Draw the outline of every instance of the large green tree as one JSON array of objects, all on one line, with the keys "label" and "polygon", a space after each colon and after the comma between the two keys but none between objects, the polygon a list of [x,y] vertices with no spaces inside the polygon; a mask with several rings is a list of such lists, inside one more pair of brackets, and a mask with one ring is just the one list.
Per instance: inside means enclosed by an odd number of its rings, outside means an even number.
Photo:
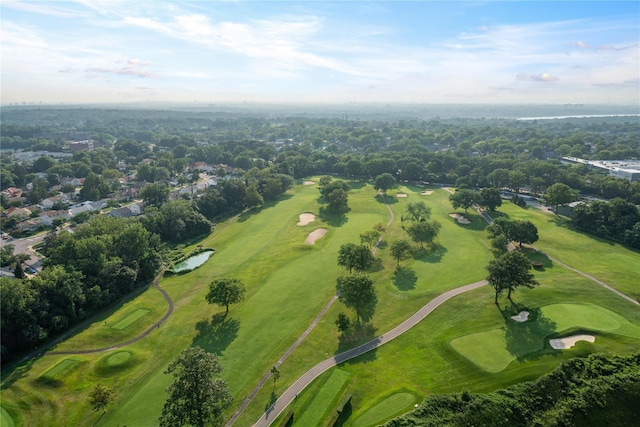
[{"label": "large green tree", "polygon": [[336,288],[339,295],[339,300],[348,307],[353,309],[356,314],[356,320],[359,324],[360,321],[368,322],[373,316],[377,302],[377,298],[372,280],[367,275],[361,274],[353,274],[344,276],[338,278]]},{"label": "large green tree", "polygon": [[115,392],[111,388],[104,385],[100,383],[96,383],[89,393],[88,401],[94,411],[101,411],[106,412],[106,408],[115,398]]},{"label": "large green tree", "polygon": [[397,266],[399,267],[400,260],[404,258],[410,253],[411,247],[410,243],[406,240],[398,240],[391,243],[390,252],[393,258],[397,260]]},{"label": "large green tree", "polygon": [[495,303],[498,304],[498,296],[506,290],[508,293],[507,298],[511,300],[511,293],[517,288],[523,286],[529,288],[533,288],[539,284],[535,279],[531,271],[532,265],[528,258],[519,250],[514,250],[503,255],[497,259],[490,261],[487,267],[489,274],[486,279],[495,291]]},{"label": "large green tree", "polygon": [[500,191],[496,188],[490,187],[486,187],[481,190],[479,194],[477,202],[480,206],[489,210],[493,212],[496,208],[501,206],[502,202]]},{"label": "large green tree", "polygon": [[418,222],[414,223],[406,229],[407,233],[414,242],[420,243],[423,248],[425,243],[430,244],[437,236],[442,225],[436,221],[427,222],[425,221],[423,222]]},{"label": "large green tree", "polygon": [[554,206],[554,211],[557,215],[559,205],[570,203],[577,199],[577,192],[567,185],[563,183],[556,183],[547,188],[547,189],[543,195],[543,198],[547,204]]},{"label": "large green tree", "polygon": [[374,246],[380,237],[380,232],[372,229],[373,230],[368,230],[360,234],[360,242],[363,244],[367,244],[370,250],[373,246]]},{"label": "large green tree", "polygon": [[359,271],[365,271],[374,263],[374,258],[370,250],[365,246],[352,243],[348,243],[340,246],[338,256],[338,265],[347,269],[350,273],[354,270]]},{"label": "large green tree", "polygon": [[467,212],[469,208],[473,206],[477,199],[477,194],[475,191],[468,189],[459,189],[449,196],[449,199],[454,209],[462,208]]},{"label": "large green tree", "polygon": [[158,207],[164,204],[169,198],[170,191],[168,187],[164,184],[156,183],[149,183],[144,186],[140,192],[140,196],[144,201],[146,205],[156,206]]},{"label": "large green tree", "polygon": [[394,176],[389,173],[383,173],[375,177],[374,186],[375,190],[380,190],[384,194],[386,194],[386,191],[390,189],[395,187],[397,182]]},{"label": "large green tree", "polygon": [[203,427],[208,424],[222,425],[222,412],[231,405],[233,398],[226,382],[220,378],[222,367],[216,355],[207,352],[198,346],[185,349],[181,352],[177,359],[170,363],[164,374],[173,375],[174,381],[166,390],[170,395],[164,405],[160,419],[160,427],[190,426]]},{"label": "large green tree", "polygon": [[415,222],[420,221],[425,221],[429,219],[431,215],[431,208],[427,206],[422,200],[417,202],[411,202],[407,203],[406,211],[408,218]]},{"label": "large green tree", "polygon": [[234,278],[224,278],[215,280],[209,285],[209,291],[205,298],[209,304],[216,304],[227,307],[226,308],[225,316],[228,313],[230,304],[238,303],[243,300],[247,288],[241,280]]}]

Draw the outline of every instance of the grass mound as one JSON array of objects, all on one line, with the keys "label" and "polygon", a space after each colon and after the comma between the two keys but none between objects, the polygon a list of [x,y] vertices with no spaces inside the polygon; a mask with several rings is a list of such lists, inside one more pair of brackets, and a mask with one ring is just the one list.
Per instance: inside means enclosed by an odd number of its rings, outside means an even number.
[{"label": "grass mound", "polygon": [[40,376],[37,381],[42,384],[50,386],[55,387],[62,385],[64,377],[79,365],[81,364],[81,360],[71,359],[64,359],[56,364],[56,365],[49,369]]},{"label": "grass mound", "polygon": [[412,393],[406,392],[400,392],[388,396],[362,414],[353,422],[352,427],[365,427],[377,425],[398,414],[409,410],[418,400]]},{"label": "grass mound", "polygon": [[98,361],[95,370],[96,375],[103,377],[110,376],[128,369],[138,364],[140,360],[136,353],[129,351],[119,351],[107,355]]}]

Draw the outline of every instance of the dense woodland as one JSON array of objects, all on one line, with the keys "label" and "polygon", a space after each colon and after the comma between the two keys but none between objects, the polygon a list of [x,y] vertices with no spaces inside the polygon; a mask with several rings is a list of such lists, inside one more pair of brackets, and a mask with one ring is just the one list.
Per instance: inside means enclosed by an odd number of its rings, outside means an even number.
[{"label": "dense woodland", "polygon": [[640,353],[630,356],[623,356],[594,354],[584,358],[575,358],[563,363],[553,371],[534,382],[526,382],[487,394],[480,394],[465,392],[449,395],[444,394],[427,396],[419,409],[388,422],[385,427],[416,426],[523,426],[596,426],[609,425],[618,426],[627,425],[640,416],[640,410],[637,404],[640,400]]},{"label": "dense woodland", "polygon": [[[60,184],[66,177],[84,178],[84,185],[77,189],[81,200],[97,200],[111,197],[121,189],[124,176],[132,176],[146,184],[141,194],[146,206],[143,216],[131,219],[109,218],[103,215],[83,215],[74,233],[52,232],[46,237],[43,252],[46,257],[41,275],[31,279],[0,279],[2,298],[2,363],[34,347],[143,284],[148,284],[166,261],[165,254],[175,245],[212,232],[215,222],[246,209],[277,200],[298,179],[313,175],[338,175],[354,179],[373,179],[388,175],[399,181],[438,183],[477,190],[490,188],[541,196],[556,184],[564,184],[578,195],[602,198],[576,208],[573,224],[579,229],[640,249],[640,183],[610,177],[582,165],[563,165],[558,158],[566,155],[592,159],[627,159],[640,157],[640,123],[634,118],[531,121],[471,119],[439,119],[349,120],[345,118],[253,117],[237,114],[128,110],[17,108],[2,111],[1,142],[2,149],[65,151],[69,139],[90,138],[102,145],[92,151],[78,151],[60,161],[44,154],[31,163],[14,161],[4,152],[0,164],[1,188],[32,186],[24,201],[12,202],[2,195],[2,208],[36,203],[42,199],[76,187]],[[198,179],[185,168],[198,162],[217,166],[218,185],[169,201],[169,182],[185,185]],[[11,227],[13,222],[3,217],[3,231]],[[335,197],[336,210],[341,210],[341,197]]]}]

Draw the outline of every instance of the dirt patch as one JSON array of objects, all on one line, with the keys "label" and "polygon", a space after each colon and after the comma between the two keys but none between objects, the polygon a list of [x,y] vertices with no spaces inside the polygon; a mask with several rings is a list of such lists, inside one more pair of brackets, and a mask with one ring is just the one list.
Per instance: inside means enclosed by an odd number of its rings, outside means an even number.
[{"label": "dirt patch", "polygon": [[421,193],[419,194],[426,196],[433,194],[433,191],[427,190],[425,191],[424,191]]},{"label": "dirt patch", "polygon": [[321,238],[326,234],[327,230],[322,228],[321,229],[317,229],[310,233],[305,241],[305,244],[310,245],[314,245],[315,241]]},{"label": "dirt patch", "polygon": [[568,349],[572,347],[579,341],[587,341],[592,343],[595,342],[595,337],[591,335],[580,334],[582,335],[577,335],[556,339],[550,339],[549,342],[553,349]]},{"label": "dirt patch", "polygon": [[512,319],[518,322],[524,322],[528,320],[529,312],[527,311],[522,311],[517,315],[511,316]]},{"label": "dirt patch", "polygon": [[315,220],[315,215],[310,213],[304,213],[299,215],[299,222],[296,224],[299,226],[303,226]]},{"label": "dirt patch", "polygon": [[315,182],[314,181],[306,180],[304,182],[303,180],[303,185],[315,185]]},{"label": "dirt patch", "polygon": [[403,193],[398,193],[397,192],[396,197],[400,198],[404,198],[408,197],[407,194]]},{"label": "dirt patch", "polygon": [[456,219],[460,224],[469,224],[472,222],[460,214],[454,213],[456,214],[450,214],[449,216]]}]

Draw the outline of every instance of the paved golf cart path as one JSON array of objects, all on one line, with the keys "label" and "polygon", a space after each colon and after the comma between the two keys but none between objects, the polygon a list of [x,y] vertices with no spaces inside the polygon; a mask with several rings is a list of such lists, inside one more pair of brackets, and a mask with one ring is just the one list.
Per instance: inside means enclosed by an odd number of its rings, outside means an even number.
[{"label": "paved golf cart path", "polygon": [[320,375],[329,369],[341,363],[359,356],[383,345],[396,338],[416,325],[436,308],[448,300],[462,293],[478,288],[487,284],[486,279],[478,282],[463,286],[446,292],[435,298],[398,326],[366,343],[325,360],[309,370],[291,385],[273,404],[254,425],[254,427],[266,427],[270,425],[298,395],[305,388],[315,379]]},{"label": "paved golf cart path", "polygon": [[[278,360],[274,365],[277,369],[286,359],[302,342],[306,337],[316,326],[325,314],[338,298],[336,294],[327,304],[316,317],[312,323],[307,329]],[[240,416],[252,401],[267,381],[271,378],[272,374],[271,371],[268,371],[245,399],[240,407],[236,411],[230,419],[225,423],[225,427],[230,427]],[[389,213],[390,218],[385,227],[389,227],[395,219],[395,215],[387,202],[384,194],[380,193],[385,201],[385,205]],[[372,249],[373,254],[375,254],[379,245],[382,240],[381,236]]]},{"label": "paved golf cart path", "polygon": [[[416,325],[441,304],[453,297],[488,284],[485,279],[468,285],[462,286],[446,292],[433,299],[412,316],[395,328],[358,347],[339,354],[320,363],[309,370],[291,385],[266,411],[252,427],[268,427],[298,395],[305,388],[315,379],[324,372],[340,363],[359,356],[380,346],[392,340]],[[584,276],[636,305],[640,305],[639,302],[592,276],[563,263],[545,253],[553,261],[564,267]],[[490,224],[494,221],[485,211],[477,209],[478,213]],[[387,226],[393,221],[394,215],[389,205],[385,204],[392,217]],[[237,417],[233,417],[224,427],[229,427]],[[453,193],[452,189],[444,187],[444,190]],[[270,374],[266,375],[267,380]],[[530,246],[534,250],[538,250]]]}]

